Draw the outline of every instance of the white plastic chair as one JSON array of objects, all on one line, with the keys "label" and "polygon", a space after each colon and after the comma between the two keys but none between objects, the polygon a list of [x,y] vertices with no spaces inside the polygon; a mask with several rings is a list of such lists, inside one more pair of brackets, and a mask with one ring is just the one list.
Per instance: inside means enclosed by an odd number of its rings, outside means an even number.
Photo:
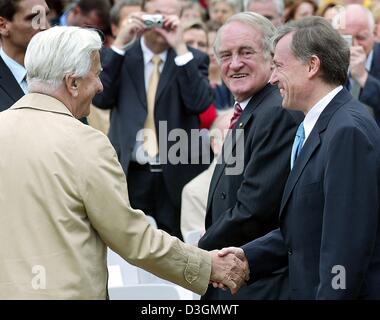
[{"label": "white plastic chair", "polygon": [[126,286],[109,288],[108,292],[110,300],[180,300],[181,296],[179,291],[175,285],[163,284],[139,284],[137,285],[130,285]]},{"label": "white plastic chair", "polygon": [[[108,281],[108,287],[117,287],[125,285],[130,285],[134,284],[143,283],[162,282],[160,278],[157,277],[152,274],[130,264],[126,261],[120,256],[109,248],[107,250],[107,263],[109,276]],[[152,216],[146,215],[148,221],[152,227],[157,229],[157,224],[155,220]]]},{"label": "white plastic chair", "polygon": [[109,248],[107,250],[107,262],[109,278],[108,279],[108,287],[115,287],[119,286],[137,284],[139,283],[138,276],[138,268],[130,264],[121,257],[116,253]]}]

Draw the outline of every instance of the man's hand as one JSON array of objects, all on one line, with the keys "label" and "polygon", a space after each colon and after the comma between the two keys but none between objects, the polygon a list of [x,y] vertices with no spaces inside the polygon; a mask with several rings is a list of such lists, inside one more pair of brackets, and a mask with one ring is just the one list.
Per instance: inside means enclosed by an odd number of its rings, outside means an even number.
[{"label": "man's hand", "polygon": [[121,25],[120,30],[113,44],[118,49],[124,50],[127,45],[132,42],[137,38],[142,35],[142,33],[147,29],[141,17],[145,13],[141,12],[136,12],[131,14],[127,18],[122,21]]},{"label": "man's hand", "polygon": [[[227,287],[229,288],[232,294],[235,294],[241,286],[245,284],[245,282],[249,280],[249,267],[243,251],[239,248],[227,248],[219,252],[215,250],[211,252],[212,260],[212,267],[210,279],[214,286],[224,289]],[[234,255],[237,251],[238,256]],[[225,250],[229,250],[228,252]]]},{"label": "man's hand", "polygon": [[182,55],[188,52],[186,45],[183,39],[183,31],[180,25],[180,20],[178,16],[174,15],[164,16],[163,28],[156,28],[155,31],[163,36],[166,40],[169,45],[176,51],[177,55]]},{"label": "man's hand", "polygon": [[359,83],[360,87],[363,88],[368,77],[368,73],[365,68],[366,61],[367,59],[366,54],[362,46],[354,46],[350,48],[350,70],[352,78]]}]

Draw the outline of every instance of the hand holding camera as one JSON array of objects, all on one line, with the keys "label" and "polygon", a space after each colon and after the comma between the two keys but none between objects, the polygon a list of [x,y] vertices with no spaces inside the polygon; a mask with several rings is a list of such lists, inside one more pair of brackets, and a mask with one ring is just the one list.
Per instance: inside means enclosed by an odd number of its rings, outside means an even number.
[{"label": "hand holding camera", "polygon": [[124,19],[121,24],[120,30],[113,44],[116,47],[122,50],[124,50],[140,36],[141,36],[146,29],[146,27],[142,18],[143,13],[139,12],[130,14],[126,19]]},{"label": "hand holding camera", "polygon": [[113,45],[119,49],[124,50],[140,36],[145,32],[153,29],[163,37],[164,37],[170,47],[176,50],[178,56],[184,54],[188,51],[183,39],[182,32],[182,28],[180,28],[180,21],[178,16],[174,15],[148,14],[145,12],[137,12],[129,15],[122,23],[120,31]]},{"label": "hand holding camera", "polygon": [[178,16],[174,15],[169,15],[165,16],[164,15],[163,26],[164,27],[155,29],[155,31],[165,38],[168,44],[176,51],[177,55],[182,55],[188,52],[186,45],[183,39],[183,31],[180,25],[180,20]]}]

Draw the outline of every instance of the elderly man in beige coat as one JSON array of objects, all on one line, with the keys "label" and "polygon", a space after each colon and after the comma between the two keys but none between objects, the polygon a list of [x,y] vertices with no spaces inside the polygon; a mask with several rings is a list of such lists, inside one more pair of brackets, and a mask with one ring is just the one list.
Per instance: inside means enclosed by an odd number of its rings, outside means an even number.
[{"label": "elderly man in beige coat", "polygon": [[40,33],[32,39],[26,54],[25,63],[28,74],[29,93],[8,110],[0,113],[0,271],[0,299],[107,299],[107,278],[106,245],[133,264],[200,294],[204,293],[210,281],[222,282],[234,292],[247,280],[248,268],[246,263],[231,254],[225,259],[218,256],[217,252],[209,252],[186,245],[162,231],[151,228],[142,211],[132,209],[129,203],[126,179],[115,152],[106,136],[94,129],[81,123],[78,118],[88,115],[92,97],[103,88],[98,76],[101,70],[99,55],[101,44],[100,36],[94,31],[72,27],[56,27]]}]

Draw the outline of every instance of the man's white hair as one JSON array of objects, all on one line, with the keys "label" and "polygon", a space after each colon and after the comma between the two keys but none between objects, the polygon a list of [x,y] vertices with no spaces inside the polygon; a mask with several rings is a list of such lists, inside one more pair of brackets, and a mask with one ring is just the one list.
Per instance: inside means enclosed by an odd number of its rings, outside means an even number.
[{"label": "man's white hair", "polygon": [[39,92],[44,91],[50,92],[56,90],[63,82],[66,75],[70,74],[77,78],[84,77],[90,72],[92,61],[91,57],[93,53],[100,50],[102,46],[102,41],[100,36],[95,30],[73,27],[57,26],[37,34],[33,37],[28,46],[25,57],[25,67],[27,71],[27,79],[29,88],[29,92]]}]

